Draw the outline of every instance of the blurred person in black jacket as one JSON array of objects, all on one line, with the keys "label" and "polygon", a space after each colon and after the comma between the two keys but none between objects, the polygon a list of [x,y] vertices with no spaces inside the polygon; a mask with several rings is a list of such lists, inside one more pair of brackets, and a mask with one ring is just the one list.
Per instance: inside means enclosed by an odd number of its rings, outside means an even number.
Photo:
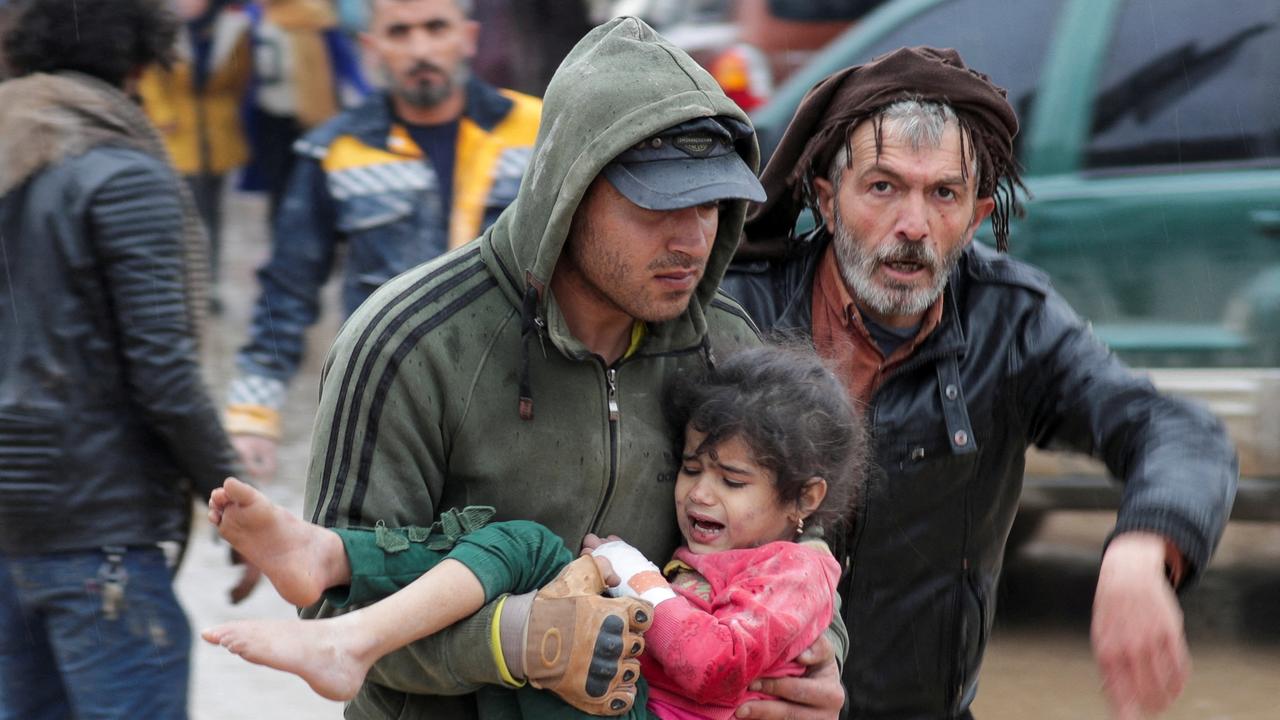
[{"label": "blurred person in black jacket", "polygon": [[15,77],[0,84],[0,306],[0,535],[0,718],[186,718],[191,629],[171,587],[174,565],[187,532],[192,491],[206,495],[233,471],[233,453],[202,382],[196,357],[207,248],[193,205],[169,164],[160,140],[129,93],[143,65],[168,59],[177,24],[157,0],[77,0],[73,8],[63,0],[22,0],[12,7],[3,48]]}]

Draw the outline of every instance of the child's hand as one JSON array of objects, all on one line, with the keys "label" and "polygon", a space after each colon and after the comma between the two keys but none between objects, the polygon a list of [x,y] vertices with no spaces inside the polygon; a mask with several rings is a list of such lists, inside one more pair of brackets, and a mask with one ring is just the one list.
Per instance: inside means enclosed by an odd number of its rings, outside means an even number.
[{"label": "child's hand", "polygon": [[[594,534],[589,533],[583,538],[580,556],[592,556],[605,583],[610,589],[619,585],[621,580],[607,557],[594,555],[594,550],[601,545],[608,542],[621,540],[615,535],[611,535],[606,539],[602,539]],[[615,597],[619,596],[615,593],[611,593]]]},{"label": "child's hand", "polygon": [[614,570],[611,563],[608,558],[602,555],[595,555],[584,549],[583,555],[591,554],[591,556],[596,565],[605,584],[610,590],[609,594],[614,597],[619,596],[611,590],[621,583],[621,578]]},{"label": "child's hand", "polygon": [[608,591],[613,597],[632,597],[646,601],[656,606],[665,601],[676,597],[674,592],[657,567],[635,548],[620,540],[614,540],[596,546],[592,552],[593,558],[607,558],[620,580],[616,587],[611,587]]},{"label": "child's hand", "polygon": [[591,554],[595,549],[606,542],[621,541],[621,538],[615,535],[610,535],[606,538],[602,539],[594,534],[590,533],[583,537],[581,555]]}]

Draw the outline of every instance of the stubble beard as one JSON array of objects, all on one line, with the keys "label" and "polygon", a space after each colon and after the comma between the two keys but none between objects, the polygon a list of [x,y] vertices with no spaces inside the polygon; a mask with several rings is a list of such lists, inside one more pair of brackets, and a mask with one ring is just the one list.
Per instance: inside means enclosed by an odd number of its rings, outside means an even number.
[{"label": "stubble beard", "polygon": [[395,82],[393,78],[388,77],[388,82],[397,98],[416,108],[427,109],[436,107],[452,96],[456,88],[465,84],[470,75],[469,66],[461,62],[451,75],[435,64],[423,61],[415,65],[408,74],[411,76],[422,71],[434,72],[444,78],[442,83],[404,81],[404,84]]},{"label": "stubble beard", "polygon": [[[915,316],[924,312],[935,303],[945,289],[949,276],[957,264],[965,244],[959,243],[944,257],[940,259],[933,249],[921,243],[902,241],[870,251],[852,233],[837,214],[835,218],[834,244],[839,268],[847,287],[858,302],[885,316]],[[896,282],[889,278],[876,279],[876,274],[882,264],[894,261],[907,261],[921,264],[931,272],[932,284],[922,287],[912,284]]]},{"label": "stubble beard", "polygon": [[[672,320],[684,313],[701,283],[705,267],[689,256],[673,253],[651,262],[640,272],[615,253],[600,250],[600,245],[595,239],[595,229],[588,220],[579,225],[575,238],[566,249],[566,255],[574,267],[580,286],[601,302],[635,319],[648,323],[656,323]],[[665,270],[688,269],[699,268],[699,280],[688,293],[656,295],[647,291],[648,280],[655,274]]]}]

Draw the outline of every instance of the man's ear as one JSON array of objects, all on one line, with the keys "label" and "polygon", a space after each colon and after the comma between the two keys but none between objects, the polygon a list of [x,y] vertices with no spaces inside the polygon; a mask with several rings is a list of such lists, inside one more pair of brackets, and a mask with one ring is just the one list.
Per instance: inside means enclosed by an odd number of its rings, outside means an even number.
[{"label": "man's ear", "polygon": [[827,178],[817,177],[812,181],[817,197],[818,211],[826,227],[833,232],[835,228],[835,215],[834,206],[836,191],[833,183]]},{"label": "man's ear", "polygon": [[815,476],[807,480],[802,488],[797,504],[802,517],[807,517],[819,508],[827,493],[828,487],[825,478]]},{"label": "man's ear", "polygon": [[994,209],[995,205],[995,201],[993,197],[981,197],[976,200],[973,218],[966,234],[967,239],[965,245],[971,242],[977,230],[983,222],[990,216]]},{"label": "man's ear", "polygon": [[464,54],[466,58],[470,59],[474,58],[478,50],[478,42],[481,30],[481,26],[479,22],[474,20],[467,20],[462,29],[467,40],[467,46]]}]

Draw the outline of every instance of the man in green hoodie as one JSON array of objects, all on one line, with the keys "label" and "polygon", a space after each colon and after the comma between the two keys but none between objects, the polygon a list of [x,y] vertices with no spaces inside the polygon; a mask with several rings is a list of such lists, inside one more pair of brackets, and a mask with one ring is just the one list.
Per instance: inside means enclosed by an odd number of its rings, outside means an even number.
[{"label": "man in green hoodie", "polygon": [[[586,533],[621,535],[650,557],[668,557],[680,540],[672,506],[677,430],[665,420],[660,391],[675,374],[701,371],[719,355],[760,341],[751,320],[717,287],[736,247],[748,201],[764,199],[751,171],[759,161],[755,139],[746,116],[692,60],[636,19],[623,18],[594,29],[570,53],[548,87],[538,140],[517,200],[479,240],[384,284],[346,323],[327,362],[306,493],[309,519],[329,527],[427,525],[447,509],[477,504],[496,506],[498,519],[536,519],[574,548]],[[391,654],[375,665],[358,697],[347,708],[347,718],[516,717],[511,689],[522,684],[521,659],[508,650],[537,599],[504,597],[454,628]],[[739,717],[835,717],[844,697],[829,653],[820,653],[811,677],[767,680],[763,691],[805,703],[758,703],[740,710]],[[335,610],[321,603],[305,615],[330,614]]]}]

